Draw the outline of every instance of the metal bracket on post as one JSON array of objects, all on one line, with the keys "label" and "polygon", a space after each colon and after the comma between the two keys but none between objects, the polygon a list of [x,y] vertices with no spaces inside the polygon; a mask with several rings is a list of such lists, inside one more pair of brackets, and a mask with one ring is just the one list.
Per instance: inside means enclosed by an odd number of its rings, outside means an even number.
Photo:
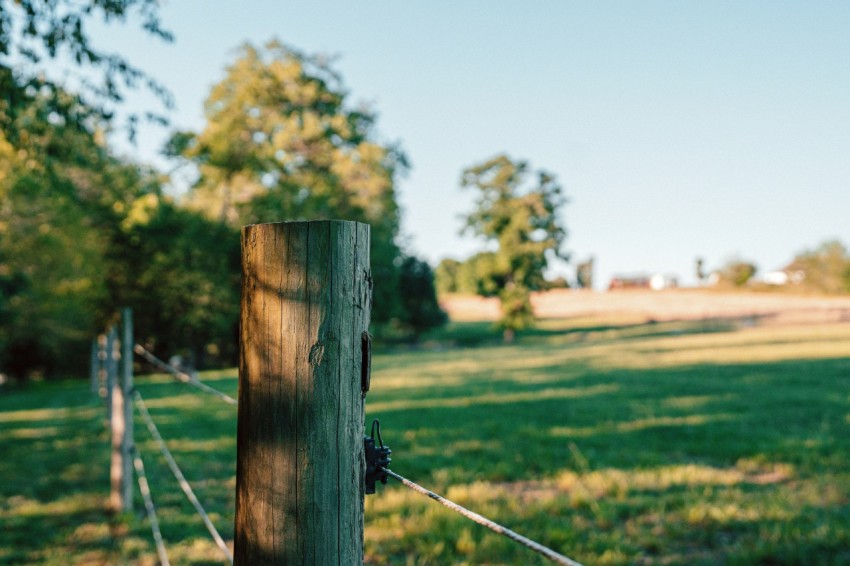
[{"label": "metal bracket on post", "polygon": [[[383,484],[387,483],[388,476],[383,469],[389,467],[391,460],[390,455],[392,452],[390,448],[383,443],[380,432],[380,422],[376,419],[372,422],[371,437],[364,435],[365,455],[366,459],[365,488],[365,494],[376,494],[376,482],[379,481]],[[376,435],[378,444],[376,446]]]},{"label": "metal bracket on post", "polygon": [[361,336],[361,393],[364,400],[370,388],[371,374],[371,336],[368,332],[364,331]]}]

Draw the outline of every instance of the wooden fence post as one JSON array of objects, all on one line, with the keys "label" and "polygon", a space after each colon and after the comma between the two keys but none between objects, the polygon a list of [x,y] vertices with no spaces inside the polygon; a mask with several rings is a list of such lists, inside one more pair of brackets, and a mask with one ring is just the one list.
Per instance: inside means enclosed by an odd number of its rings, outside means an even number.
[{"label": "wooden fence post", "polygon": [[107,420],[111,427],[112,416],[113,392],[117,379],[117,332],[114,326],[110,326],[107,332],[105,347],[106,356],[104,361],[105,369],[105,397],[107,412]]},{"label": "wooden fence post", "polygon": [[368,225],[344,221],[316,221],[251,225],[242,229],[243,278],[241,312],[235,535],[235,563],[243,566],[269,564],[363,564],[364,447],[363,443],[362,342],[370,320],[371,296]]},{"label": "wooden fence post", "polygon": [[97,337],[92,340],[91,346],[90,367],[90,389],[93,394],[97,394],[99,390],[100,360],[100,349]]},{"label": "wooden fence post", "polygon": [[[112,444],[110,474],[110,507],[116,511],[132,511],[133,503],[132,475],[133,465],[132,457],[133,439],[132,389],[133,385],[133,344],[132,311],[126,307],[122,312],[121,360],[120,383],[113,383],[111,399],[111,436]],[[117,364],[112,364],[117,375]]]},{"label": "wooden fence post", "polygon": [[107,366],[107,334],[101,334],[97,338],[98,356],[97,394],[102,399],[106,398]]}]

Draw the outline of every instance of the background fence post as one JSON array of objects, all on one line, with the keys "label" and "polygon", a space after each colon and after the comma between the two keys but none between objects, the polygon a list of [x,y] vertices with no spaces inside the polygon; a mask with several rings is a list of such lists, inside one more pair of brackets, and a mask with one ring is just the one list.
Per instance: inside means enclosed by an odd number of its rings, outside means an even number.
[{"label": "background fence post", "polygon": [[[115,511],[132,511],[132,460],[133,428],[131,394],[133,385],[133,365],[132,350],[133,346],[132,313],[131,309],[122,309],[122,323],[120,359],[121,361],[120,382],[117,383],[118,366],[116,359],[112,365],[114,374],[111,398],[111,439],[110,488],[110,507]],[[118,354],[118,348],[113,348],[114,354]],[[114,329],[110,334],[114,336]]]},{"label": "background fence post", "polygon": [[106,356],[104,361],[105,369],[105,397],[107,412],[107,420],[111,427],[112,418],[113,390],[117,380],[117,332],[114,326],[110,326],[107,332],[105,347]]},{"label": "background fence post", "polygon": [[369,324],[371,304],[371,278],[369,272],[369,226],[343,220],[252,225],[242,229],[243,284],[242,289],[238,412],[235,538],[235,563],[244,565],[265,564],[363,564],[363,417],[363,395],[361,389],[361,343]]},{"label": "background fence post", "polygon": [[90,372],[90,389],[93,394],[97,394],[99,390],[100,359],[100,349],[97,336],[91,341]]},{"label": "background fence post", "polygon": [[97,337],[98,353],[98,363],[97,390],[98,396],[103,400],[106,396],[107,366],[107,334],[101,334]]}]

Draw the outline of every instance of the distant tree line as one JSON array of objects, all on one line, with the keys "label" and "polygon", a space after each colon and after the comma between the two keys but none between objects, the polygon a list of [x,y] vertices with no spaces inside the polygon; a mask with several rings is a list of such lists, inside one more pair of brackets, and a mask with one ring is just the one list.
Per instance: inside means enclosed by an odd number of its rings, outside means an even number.
[{"label": "distant tree line", "polygon": [[[104,141],[113,124],[110,105],[120,100],[119,77],[131,88],[141,74],[118,58],[104,67],[104,87],[82,96],[68,91],[24,67],[16,68],[3,58],[0,68],[0,253],[0,372],[16,377],[84,374],[91,340],[125,306],[135,309],[136,338],[159,355],[183,354],[200,366],[235,363],[240,279],[239,226],[255,222],[332,218],[364,221],[372,226],[372,266],[374,282],[373,332],[414,337],[446,320],[437,303],[430,266],[401,249],[396,184],[409,165],[399,146],[377,142],[374,113],[351,106],[339,75],[327,63],[273,41],[263,48],[245,45],[205,103],[207,125],[199,132],[175,132],[167,147],[168,154],[197,170],[197,181],[185,197],[173,198],[165,189],[169,180],[159,172],[116,156]],[[141,11],[144,28],[156,35],[168,36],[159,26],[155,1],[22,3],[35,11],[30,35],[14,36],[7,11],[22,5],[0,0],[0,47],[3,54],[26,52],[31,64],[64,49],[81,65],[103,70],[102,57],[89,46],[84,24],[92,12],[120,18],[132,9]],[[64,34],[66,17],[72,19],[72,34]]]},{"label": "distant tree line", "polygon": [[800,286],[811,291],[830,294],[845,293],[850,293],[850,254],[844,244],[837,240],[829,240],[812,249],[805,250],[795,256],[791,263],[784,269],[791,274],[802,274],[796,281],[791,282],[796,286]]},{"label": "distant tree line", "polygon": [[737,258],[732,258],[709,276],[704,273],[704,264],[701,258],[697,259],[697,277],[702,282],[709,282],[726,287],[742,287],[753,284],[766,284],[792,291],[825,294],[841,294],[850,293],[850,253],[843,243],[835,239],[823,242],[814,248],[801,251],[794,256],[790,263],[776,273],[785,275],[778,280],[762,281],[756,277],[758,269],[754,262]]}]

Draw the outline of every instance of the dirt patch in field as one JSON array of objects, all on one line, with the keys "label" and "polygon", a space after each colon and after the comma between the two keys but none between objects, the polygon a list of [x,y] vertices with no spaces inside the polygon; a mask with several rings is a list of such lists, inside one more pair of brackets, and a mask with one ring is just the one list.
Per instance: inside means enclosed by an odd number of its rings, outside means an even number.
[{"label": "dirt patch in field", "polygon": [[[608,317],[632,319],[636,321],[655,321],[748,318],[761,323],[809,323],[850,322],[850,297],[828,297],[784,295],[769,293],[736,293],[701,290],[633,291],[602,292],[570,290],[554,290],[533,294],[532,302],[536,316],[542,318]],[[448,295],[441,298],[440,303],[453,321],[477,321],[496,320],[499,316],[499,303],[497,299],[463,295]]]}]

